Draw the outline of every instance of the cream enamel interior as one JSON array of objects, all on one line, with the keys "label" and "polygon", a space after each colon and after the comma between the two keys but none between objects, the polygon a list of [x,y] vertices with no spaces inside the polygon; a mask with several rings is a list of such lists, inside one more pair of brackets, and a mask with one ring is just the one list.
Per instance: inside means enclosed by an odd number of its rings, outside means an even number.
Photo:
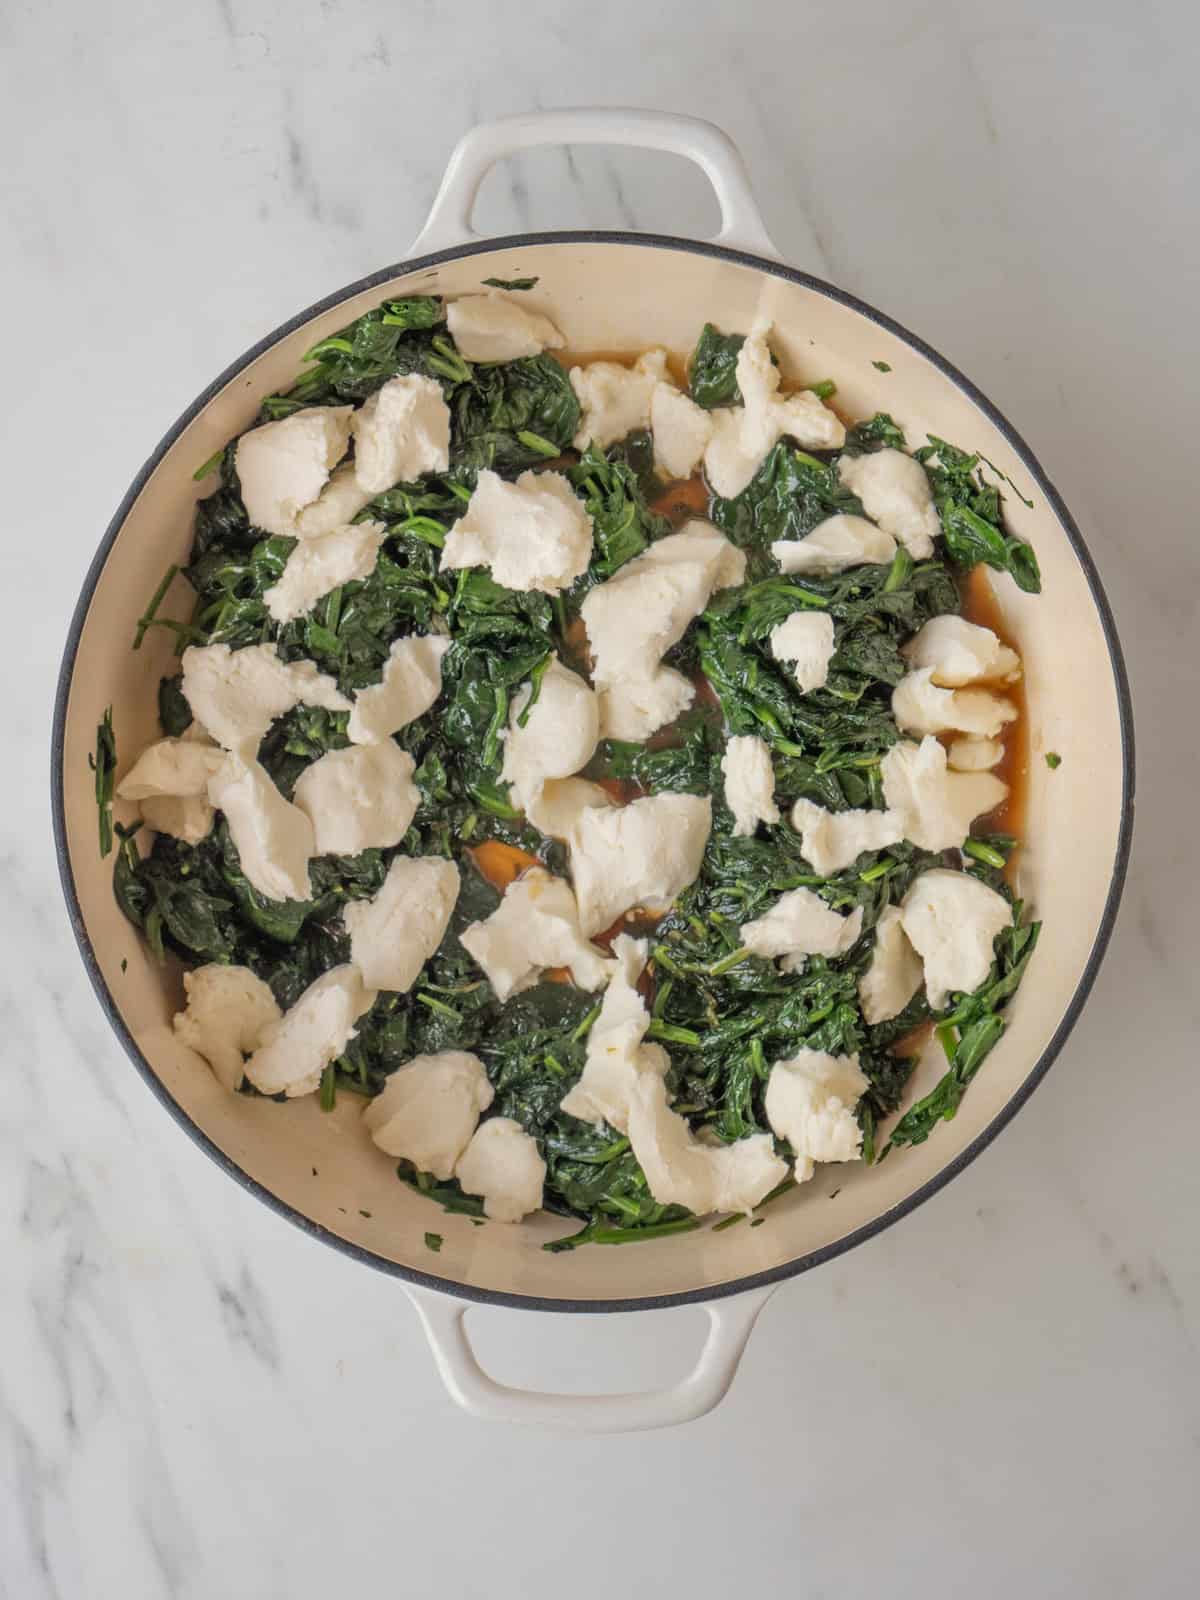
[{"label": "cream enamel interior", "polygon": [[[1068,1011],[1101,927],[1119,846],[1124,798],[1119,686],[1088,580],[1063,527],[1004,434],[937,366],[899,337],[817,289],[717,255],[622,241],[573,240],[491,249],[398,277],[348,298],[288,334],[232,378],[168,448],[132,506],[100,574],[82,630],[67,703],[63,758],[66,841],[83,922],[113,1003],[156,1076],[187,1117],[244,1173],[307,1220],[389,1262],[475,1292],[586,1302],[690,1294],[777,1269],[832,1245],[904,1204],[983,1133],[1025,1083]],[[160,968],[112,901],[110,859],[99,860],[89,755],[104,708],[112,705],[122,773],[157,731],[156,686],[172,659],[169,635],[153,629],[139,654],[129,650],[136,620],[168,563],[187,557],[194,501],[207,489],[191,480],[195,468],[252,419],[261,397],[293,380],[305,349],[391,294],[474,291],[484,277],[539,276],[525,303],[552,316],[572,349],[691,348],[704,321],[744,329],[761,313],[775,321],[774,344],[791,378],[835,378],[842,408],[855,415],[889,409],[915,444],[929,431],[985,453],[1035,504],[1008,497],[1011,526],[1035,545],[1045,580],[1041,597],[1024,596],[1005,578],[996,579],[999,601],[1023,657],[1029,686],[1031,773],[1021,888],[1045,923],[1041,947],[1010,1014],[1008,1032],[972,1087],[958,1116],[916,1150],[899,1152],[880,1167],[834,1166],[772,1207],[765,1226],[710,1230],[632,1247],[548,1254],[539,1247],[565,1225],[544,1215],[516,1227],[446,1215],[396,1181],[393,1162],[375,1150],[359,1126],[362,1102],[343,1095],[334,1114],[321,1114],[314,1097],[285,1105],[225,1094],[201,1060],[174,1043],[169,1019],[182,1000],[179,971]],[[932,1052],[915,1078],[915,1093],[926,1092],[941,1069]],[[185,585],[177,581],[163,614],[183,615]],[[1062,753],[1062,766],[1052,773],[1041,758],[1048,749]],[[423,1242],[431,1228],[445,1238],[437,1256]]]}]

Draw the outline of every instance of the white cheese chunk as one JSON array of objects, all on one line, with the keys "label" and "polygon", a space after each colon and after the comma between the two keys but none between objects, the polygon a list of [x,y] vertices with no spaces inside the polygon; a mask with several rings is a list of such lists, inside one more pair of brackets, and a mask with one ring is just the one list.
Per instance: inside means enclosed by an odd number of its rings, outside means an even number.
[{"label": "white cheese chunk", "polygon": [[696,878],[711,829],[711,799],[682,794],[665,794],[639,799],[624,807],[585,809],[567,838],[582,931],[588,938],[608,928],[620,914],[638,906],[652,912],[665,912],[679,895]]},{"label": "white cheese chunk", "polygon": [[616,683],[601,689],[598,696],[601,734],[603,738],[634,742],[644,742],[660,729],[675,721],[691,704],[695,695],[695,686],[676,669],[661,666],[648,678]]},{"label": "white cheese chunk", "polygon": [[570,369],[570,381],[582,408],[582,420],[573,442],[580,451],[591,445],[603,449],[626,438],[630,432],[649,426],[652,400],[656,387],[665,377],[666,351],[657,349],[643,353],[631,368],[608,360]]},{"label": "white cheese chunk", "polygon": [[374,572],[387,529],[383,523],[368,521],[341,527],[320,537],[309,538],[297,543],[289,556],[279,580],[263,594],[266,607],[276,622],[285,624],[307,613],[323,597],[342,584],[367,579]]},{"label": "white cheese chunk", "polygon": [[401,842],[420,803],[420,794],[413,780],[414,758],[389,739],[373,745],[357,745],[327,753],[304,770],[294,787],[295,805],[311,820],[315,841],[314,854],[354,855],[368,848],[388,848]]},{"label": "white cheese chunk", "polygon": [[368,505],[373,497],[372,493],[359,485],[354,462],[347,462],[335,469],[316,501],[302,510],[297,517],[293,531],[300,540],[320,538],[346,526]]},{"label": "white cheese chunk", "polygon": [[969,873],[936,869],[920,874],[900,904],[903,930],[923,962],[927,999],[934,1012],[944,1008],[952,992],[974,992],[987,978],[992,964],[995,937],[1012,923],[1012,907],[1003,897]]},{"label": "white cheese chunk", "polygon": [[655,468],[667,480],[687,480],[697,471],[713,431],[713,416],[668,382],[660,381],[654,387],[650,399],[649,422],[653,436]]},{"label": "white cheese chunk", "polygon": [[207,1061],[217,1079],[231,1092],[240,1088],[244,1074],[244,1056],[256,1049],[267,1026],[279,1021],[282,1014],[269,987],[248,968],[212,963],[184,973],[186,1009],[173,1017],[173,1028],[177,1039]]},{"label": "white cheese chunk", "polygon": [[630,1097],[635,1080],[643,1073],[663,1077],[671,1065],[667,1053],[659,1045],[643,1043],[651,1019],[636,985],[646,965],[648,944],[621,934],[612,942],[616,968],[603,998],[600,1013],[588,1034],[585,1064],[581,1078],[563,1098],[559,1107],[563,1112],[598,1127],[605,1123],[619,1132],[627,1133]]},{"label": "white cheese chunk", "polygon": [[1013,682],[1021,676],[1021,660],[1014,650],[1004,645],[992,630],[970,622],[960,615],[950,613],[932,617],[900,651],[912,669],[930,669],[933,683],[943,687],[957,688],[984,681],[1003,683]]},{"label": "white cheese chunk", "polygon": [[214,746],[183,738],[164,738],[147,747],[115,789],[119,798],[136,802],[163,796],[179,797],[206,796],[209,779],[219,770],[225,759],[224,753]]},{"label": "white cheese chunk", "polygon": [[891,703],[894,717],[901,731],[925,735],[945,731],[956,731],[993,739],[1006,724],[1016,719],[1018,713],[1012,702],[987,690],[974,688],[952,689],[938,687],[933,681],[932,668],[923,668],[907,674],[893,690]]},{"label": "white cheese chunk", "polygon": [[861,907],[846,917],[831,909],[819,895],[807,888],[797,888],[784,893],[764,916],[741,925],[740,942],[754,954],[766,959],[785,957],[785,970],[801,971],[807,955],[837,957],[849,950],[861,934],[863,918]]},{"label": "white cheese chunk", "polygon": [[352,424],[355,437],[355,476],[360,489],[374,496],[383,493],[399,482],[413,483],[426,473],[443,472],[449,467],[450,414],[440,384],[434,379],[414,374],[394,377],[368,398],[354,414]]},{"label": "white cheese chunk", "polygon": [[770,1134],[755,1135],[726,1145],[714,1146],[697,1140],[685,1118],[669,1109],[665,1082],[656,1074],[641,1074],[635,1079],[629,1098],[629,1140],[655,1200],[662,1204],[677,1204],[700,1216],[716,1211],[749,1213],[767,1194],[788,1176],[787,1164],[776,1155]]},{"label": "white cheese chunk", "polygon": [[829,575],[864,564],[890,564],[896,554],[896,542],[892,536],[864,518],[847,514],[837,514],[822,521],[802,539],[772,542],[771,551],[785,574]]},{"label": "white cheese chunk", "polygon": [[779,661],[792,663],[792,671],[801,694],[809,693],[827,683],[830,662],[835,652],[833,619],[827,613],[798,610],[772,629],[769,638],[772,655]]},{"label": "white cheese chunk", "polygon": [[743,343],[736,364],[737,383],[743,398],[743,406],[723,408],[713,413],[713,433],[704,455],[705,474],[713,491],[724,499],[736,496],[746,488],[778,439],[786,435],[805,448],[838,449],[845,442],[845,429],[839,418],[813,392],[801,391],[784,398],[779,397],[780,371],[773,363],[767,341],[771,323],[759,321]]},{"label": "white cheese chunk", "polygon": [[926,472],[921,463],[898,449],[886,448],[879,451],[854,457],[843,455],[838,462],[839,480],[860,500],[867,515],[908,550],[915,559],[924,559],[933,554],[933,541],[941,532],[941,525]]},{"label": "white cheese chunk", "polygon": [[446,304],[447,326],[461,355],[468,361],[483,363],[505,362],[540,354],[543,350],[561,348],[565,342],[561,333],[548,318],[513,300],[493,292],[460,297]]},{"label": "white cheese chunk", "polygon": [[350,710],[350,703],[338,690],[334,679],[319,672],[311,660],[283,663],[272,644],[249,646],[235,651],[222,644],[186,648],[182,658],[182,691],[193,713],[224,748],[251,757],[272,723],[299,703],[336,711]]},{"label": "white cheese chunk", "polygon": [[528,683],[514,696],[505,743],[501,778],[510,784],[514,803],[527,812],[536,803],[546,780],[571,778],[590,761],[599,740],[600,719],[597,697],[585,681],[553,658],[542,676],[538,697],[525,717],[532,691]]},{"label": "white cheese chunk", "polygon": [[259,763],[231,754],[208,784],[208,801],[224,814],[245,877],[255,890],[269,899],[307,901],[312,895],[307,863],[315,853],[312,823],[302,810],[287,801]]},{"label": "white cheese chunk", "polygon": [[891,1020],[902,1012],[923,982],[922,964],[903,929],[902,915],[898,907],[888,906],[881,914],[875,926],[875,940],[870,963],[859,982],[858,989],[864,1019],[872,1025]]},{"label": "white cheese chunk", "polygon": [[729,739],[720,765],[725,779],[725,799],[735,818],[735,836],[748,836],[753,834],[759,822],[774,824],[780,821],[780,812],[773,799],[775,781],[769,748],[763,740],[755,736],[737,736]]},{"label": "white cheese chunk", "polygon": [[365,987],[355,966],[348,964],[331,969],[310,985],[279,1021],[269,1024],[262,1032],[259,1043],[244,1068],[251,1083],[264,1094],[285,1093],[290,1099],[316,1091],[325,1067],[344,1053],[346,1046],[355,1035],[357,1021],[374,1003],[376,994]]},{"label": "white cheese chunk", "polygon": [[481,470],[467,510],[447,535],[441,558],[441,571],[486,565],[497,584],[510,589],[557,593],[568,587],[587,570],[592,550],[593,528],[592,519],[562,473],[525,471],[511,484],[489,469]]},{"label": "white cheese chunk", "polygon": [[870,1085],[860,1069],[858,1055],[835,1056],[817,1050],[801,1049],[791,1058],[776,1062],[770,1070],[764,1104],[768,1122],[776,1135],[790,1144],[795,1155],[795,1180],[801,1182],[811,1179],[816,1162],[847,1162],[861,1157],[862,1135],[855,1113],[856,1104]]},{"label": "white cheese chunk", "polygon": [[465,1193],[483,1197],[485,1216],[492,1220],[513,1223],[541,1208],[547,1168],[536,1142],[514,1119],[495,1117],[485,1122],[478,1128],[456,1166],[455,1175]]},{"label": "white cheese chunk", "polygon": [[1004,744],[998,739],[967,736],[952,741],[948,751],[948,764],[952,769],[962,772],[982,772],[994,769],[1004,757]]},{"label": "white cheese chunk", "polygon": [[959,773],[948,770],[946,750],[934,737],[925,737],[919,745],[905,740],[892,747],[880,764],[886,806],[902,815],[905,838],[923,849],[934,851],[960,847],[976,817],[995,809],[1008,795],[1008,787],[991,773]]},{"label": "white cheese chunk", "polygon": [[215,811],[206,798],[195,796],[150,796],[140,802],[139,810],[144,823],[154,831],[175,837],[188,844],[195,845],[208,836],[215,820]]},{"label": "white cheese chunk", "polygon": [[373,744],[387,739],[430,709],[440,695],[442,684],[442,662],[451,641],[439,635],[415,635],[397,640],[391,646],[380,683],[360,690],[355,696],[348,725],[348,735],[354,744]]},{"label": "white cheese chunk", "polygon": [[593,681],[601,696],[601,735],[624,739],[643,739],[678,716],[690,702],[695,690],[678,672],[660,665],[663,655],[679,640],[716,590],[743,582],[746,557],[705,520],[693,519],[677,532],[659,540],[610,579],[591,590],[580,607],[593,658]]},{"label": "white cheese chunk", "polygon": [[442,857],[398,857],[392,861],[382,888],[371,900],[350,902],[344,908],[343,919],[351,944],[351,958],[370,988],[400,993],[408,993],[424,966],[442,942],[461,887],[458,866]]},{"label": "white cheese chunk", "polygon": [[497,910],[487,919],[470,924],[461,935],[461,944],[485,972],[500,1002],[533,985],[545,969],[568,967],[577,986],[592,991],[605,984],[612,965],[581,931],[575,895],[567,882],[536,866],[509,885]]},{"label": "white cheese chunk", "polygon": [[795,803],[791,815],[791,824],[801,835],[803,854],[817,874],[826,877],[850,867],[862,852],[879,850],[904,839],[903,818],[897,811],[857,809],[834,813],[803,797]]},{"label": "white cheese chunk", "polygon": [[281,420],[264,424],[243,434],[236,445],[235,460],[243,500],[251,525],[273,535],[295,536],[299,512],[317,500],[331,472],[348,448],[352,406],[307,407]]},{"label": "white cheese chunk", "polygon": [[528,820],[544,834],[565,840],[585,809],[611,806],[613,802],[605,789],[599,785],[583,779],[574,777],[547,781],[527,810]]},{"label": "white cheese chunk", "polygon": [[363,1123],[375,1144],[388,1155],[410,1161],[416,1169],[444,1181],[451,1177],[477,1126],[481,1112],[490,1107],[495,1095],[480,1059],[467,1052],[447,1051],[432,1055],[418,1056],[391,1074],[382,1092],[371,1101],[364,1112]]}]

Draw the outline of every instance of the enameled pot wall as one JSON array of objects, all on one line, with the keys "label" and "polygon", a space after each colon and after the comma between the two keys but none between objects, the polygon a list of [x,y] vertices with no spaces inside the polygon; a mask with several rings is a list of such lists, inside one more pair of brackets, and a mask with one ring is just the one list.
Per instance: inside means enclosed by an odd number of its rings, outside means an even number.
[{"label": "enameled pot wall", "polygon": [[[466,1404],[504,1416],[529,1413],[480,1390],[455,1319],[464,1297],[555,1310],[613,1310],[719,1298],[803,1271],[895,1220],[962,1168],[1022,1104],[1061,1046],[1094,979],[1119,898],[1132,814],[1132,757],[1127,690],[1109,611],[1076,527],[1027,448],[997,412],[935,353],[876,311],[777,261],[754,213],[737,154],[718,131],[686,120],[612,111],[549,114],[476,130],[456,155],[416,260],[372,276],[293,320],[221,377],[165,437],[117,513],[85,583],[64,662],[54,740],[54,804],[63,879],[74,927],[100,999],[134,1062],[181,1124],[238,1179],[312,1233],[410,1281],[460,1297],[458,1306],[435,1299],[427,1315],[444,1372]],[[397,1181],[393,1162],[375,1150],[360,1127],[361,1103],[348,1095],[327,1115],[312,1097],[283,1105],[224,1092],[201,1060],[174,1041],[169,1021],[182,1000],[179,970],[159,966],[112,900],[112,859],[99,859],[89,757],[103,711],[111,704],[122,769],[158,731],[155,693],[160,673],[173,669],[169,635],[153,630],[138,654],[129,649],[137,619],[168,562],[187,559],[194,504],[208,486],[192,482],[195,469],[255,417],[261,397],[292,382],[307,349],[386,297],[416,292],[467,293],[489,277],[537,276],[525,303],[553,317],[571,349],[623,351],[660,344],[687,353],[706,320],[737,330],[766,315],[787,376],[804,381],[834,378],[842,410],[863,416],[885,406],[915,442],[932,432],[983,453],[1033,504],[1008,495],[1010,525],[1037,548],[1045,586],[1041,597],[1021,595],[1007,578],[995,579],[997,598],[1026,665],[1031,751],[1026,844],[1020,859],[1020,887],[1046,925],[1033,967],[1008,1016],[1009,1028],[951,1124],[876,1168],[833,1166],[771,1208],[768,1226],[697,1232],[633,1247],[548,1254],[540,1246],[565,1226],[546,1214],[514,1228],[442,1214]],[[482,241],[468,237],[470,207],[480,176],[498,155],[530,143],[649,143],[693,156],[713,177],[727,222],[722,239],[706,244],[648,236],[567,233]],[[638,1426],[694,1414],[719,1398],[760,1301],[753,1296],[731,1320],[716,1321],[706,1367],[659,1416],[635,1408],[580,1418],[586,1426]],[[922,1064],[912,1092],[925,1092],[941,1071],[935,1049]],[[164,614],[185,614],[182,582],[166,599]],[[431,1227],[445,1238],[436,1257],[424,1243]],[[1042,757],[1053,749],[1063,760],[1052,772]]]}]

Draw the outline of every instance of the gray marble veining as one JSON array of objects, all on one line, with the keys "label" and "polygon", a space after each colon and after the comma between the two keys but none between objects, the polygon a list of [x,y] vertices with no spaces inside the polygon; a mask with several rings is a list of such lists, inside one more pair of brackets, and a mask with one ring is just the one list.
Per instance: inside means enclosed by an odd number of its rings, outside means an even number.
[{"label": "gray marble veining", "polygon": [[[1200,1481],[1200,1194],[1196,874],[1198,541],[1195,478],[1200,133],[1193,70],[1200,28],[1183,0],[888,4],[682,3],[408,5],[223,0],[187,7],[11,3],[0,22],[4,335],[5,536],[0,553],[10,671],[0,843],[0,1021],[6,1082],[0,1101],[0,1592],[4,1600],[245,1596],[257,1600],[382,1591],[608,1596],[617,1582],[703,1597],[789,1584],[807,1594],[1156,1596],[1196,1593],[1195,1509]],[[163,428],[237,352],[300,306],[400,254],[417,230],[455,138],[476,120],[530,107],[595,102],[658,105],[712,116],[739,141],[784,254],[877,303],[948,353],[1030,437],[1087,532],[1123,629],[1139,716],[1140,825],[1125,911],[1098,989],[1061,1062],[1005,1136],[941,1197],[896,1229],[775,1297],[729,1401],[694,1429],[635,1439],[561,1440],[480,1428],[455,1413],[439,1389],[413,1315],[394,1285],[308,1242],[223,1178],[148,1097],[104,1027],[62,917],[46,817],[47,734],[56,663],[80,577],[113,507]],[[702,178],[668,158],[589,150],[531,154],[490,177],[479,202],[481,230],[586,225],[708,232],[716,217]],[[690,1313],[586,1323],[475,1314],[483,1355],[510,1380],[577,1384],[582,1351],[598,1385],[651,1383],[675,1372],[700,1320]]]}]

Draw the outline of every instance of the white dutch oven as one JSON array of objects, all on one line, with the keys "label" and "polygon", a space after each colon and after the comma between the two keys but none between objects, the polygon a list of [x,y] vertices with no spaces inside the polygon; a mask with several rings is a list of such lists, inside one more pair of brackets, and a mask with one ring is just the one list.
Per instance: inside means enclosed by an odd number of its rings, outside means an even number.
[{"label": "white dutch oven", "polygon": [[[62,879],[75,934],[98,997],[132,1061],[177,1121],[235,1180],[313,1236],[403,1280],[423,1319],[440,1371],[455,1399],[480,1416],[614,1431],[677,1423],[704,1413],[723,1397],[757,1315],[779,1281],[824,1262],[901,1218],[965,1167],[1016,1113],[1057,1056],[1092,986],[1117,910],[1132,829],[1133,757],[1128,687],[1109,608],[1079,531],[1023,440],[974,387],[927,345],[869,306],[780,262],[755,207],[741,158],[726,136],[708,123],[660,114],[612,109],[542,113],[495,123],[471,132],[456,149],[428,221],[407,262],[379,271],[293,318],[217,378],[159,443],[115,515],[85,581],[62,664],[53,738],[53,808]],[[252,421],[262,396],[289,385],[312,344],[391,295],[474,292],[485,277],[537,276],[527,303],[552,315],[571,349],[627,351],[659,344],[686,353],[706,320],[736,331],[766,313],[788,376],[833,379],[846,412],[868,416],[883,402],[915,441],[930,431],[983,453],[1035,502],[1007,501],[1012,528],[1036,547],[1045,583],[1041,597],[1026,596],[1002,578],[996,592],[1028,674],[1031,754],[1026,845],[1020,859],[1020,887],[1046,925],[1033,967],[1009,1014],[1009,1028],[954,1119],[924,1144],[873,1168],[834,1167],[773,1206],[768,1224],[560,1254],[540,1248],[565,1225],[544,1214],[522,1226],[477,1228],[410,1192],[359,1128],[360,1103],[348,1095],[327,1115],[312,1097],[284,1105],[225,1093],[201,1060],[174,1041],[169,1022],[182,997],[178,972],[158,966],[115,907],[110,860],[99,860],[89,755],[103,710],[111,704],[123,763],[156,734],[156,682],[170,663],[170,641],[160,630],[137,655],[129,647],[138,615],[168,561],[184,562],[190,545],[196,466]],[[593,232],[542,233],[482,241],[469,227],[476,191],[498,158],[536,145],[614,143],[671,151],[696,161],[715,187],[724,223],[715,241]],[[695,1371],[669,1392],[618,1396],[546,1396],[502,1387],[481,1372],[462,1327],[470,1301],[552,1311],[623,1311],[704,1302],[712,1329]],[[941,1070],[934,1054],[921,1065],[914,1090],[925,1092]],[[424,1244],[428,1228],[445,1236],[438,1256]],[[1052,749],[1064,757],[1052,773],[1040,756]],[[883,390],[874,361],[893,369]]]}]

